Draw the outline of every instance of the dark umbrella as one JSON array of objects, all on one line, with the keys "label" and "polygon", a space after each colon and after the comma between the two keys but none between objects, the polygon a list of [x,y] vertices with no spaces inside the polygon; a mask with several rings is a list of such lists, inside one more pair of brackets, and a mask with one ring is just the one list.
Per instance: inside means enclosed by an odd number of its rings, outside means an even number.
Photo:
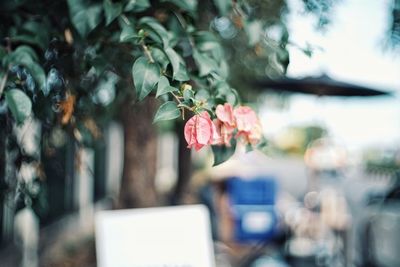
[{"label": "dark umbrella", "polygon": [[392,93],[383,91],[349,83],[339,81],[332,79],[326,75],[323,75],[319,77],[306,77],[301,79],[289,78],[283,78],[275,80],[268,79],[260,80],[255,82],[255,86],[261,89],[269,89],[277,91],[284,91],[301,93],[318,95],[323,96],[343,96],[347,97],[354,96],[368,96],[389,95]]}]

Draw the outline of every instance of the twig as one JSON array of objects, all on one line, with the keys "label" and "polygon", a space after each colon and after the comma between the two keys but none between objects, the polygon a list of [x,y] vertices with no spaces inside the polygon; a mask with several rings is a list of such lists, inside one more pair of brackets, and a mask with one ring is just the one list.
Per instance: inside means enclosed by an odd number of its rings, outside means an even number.
[{"label": "twig", "polygon": [[186,109],[192,112],[195,112],[196,108],[197,107],[190,107],[184,104],[183,105],[181,99],[183,98],[178,96],[172,92],[171,93],[174,97],[175,99],[178,103],[178,107],[180,107],[182,114],[182,119],[185,120],[185,109]]},{"label": "twig", "polygon": [[123,20],[127,25],[131,25],[131,24],[128,18],[123,14],[122,13],[121,17]]},{"label": "twig", "polygon": [[171,93],[180,105],[182,103],[180,99],[181,99],[181,98],[172,92]]},{"label": "twig", "polygon": [[[8,74],[10,66],[10,64],[8,64],[5,74],[2,78],[0,82],[0,97],[1,97],[3,92],[8,78]],[[6,37],[7,46],[6,48],[8,53],[11,53],[11,45],[10,38],[8,37]]]},{"label": "twig", "polygon": [[245,19],[248,17],[244,14],[244,13],[240,8],[238,5],[237,1],[233,0],[232,3],[232,9],[241,17]]},{"label": "twig", "polygon": [[154,63],[155,62],[153,57],[152,56],[150,51],[146,45],[143,40],[140,42],[142,49],[143,47],[143,50],[145,54],[151,63]]},{"label": "twig", "polygon": [[5,74],[2,78],[0,82],[0,98],[2,95],[3,91],[6,84],[6,82],[8,78],[8,67],[7,70]]}]

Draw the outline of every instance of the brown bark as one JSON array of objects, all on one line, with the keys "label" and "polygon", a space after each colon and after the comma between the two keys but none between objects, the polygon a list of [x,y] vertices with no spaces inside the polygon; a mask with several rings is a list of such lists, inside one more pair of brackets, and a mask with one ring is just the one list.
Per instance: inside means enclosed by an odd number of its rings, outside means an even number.
[{"label": "brown bark", "polygon": [[2,132],[4,131],[0,130],[0,188],[2,188],[1,186],[4,181],[5,175],[5,167],[6,161],[5,163],[6,151],[6,135]]},{"label": "brown bark", "polygon": [[3,240],[3,209],[4,201],[6,190],[5,176],[6,152],[6,137],[2,130],[0,130],[0,244]]},{"label": "brown bark", "polygon": [[176,130],[178,137],[178,178],[177,183],[173,192],[172,200],[172,204],[181,204],[186,190],[188,189],[188,187],[192,173],[191,156],[191,150],[187,148],[187,143],[184,137],[184,125],[187,121],[183,122],[179,121],[176,125]]},{"label": "brown bark", "polygon": [[132,103],[125,103],[121,111],[121,119],[124,129],[125,146],[124,147],[124,165],[119,200],[119,208],[149,207],[157,205],[158,201],[155,185],[156,164],[157,156],[157,139],[156,128],[152,123],[155,110],[157,106],[156,100],[152,97],[148,97],[140,103],[130,104]]}]

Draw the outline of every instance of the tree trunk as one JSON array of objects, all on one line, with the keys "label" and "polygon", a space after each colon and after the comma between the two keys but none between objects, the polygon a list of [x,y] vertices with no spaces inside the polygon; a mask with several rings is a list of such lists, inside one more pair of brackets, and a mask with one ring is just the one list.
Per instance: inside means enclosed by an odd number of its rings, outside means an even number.
[{"label": "tree trunk", "polygon": [[5,134],[3,130],[0,130],[0,245],[3,240],[3,209],[5,196],[7,187],[6,188],[5,178],[6,150],[6,138]]},{"label": "tree trunk", "polygon": [[191,150],[187,148],[187,143],[184,137],[184,126],[186,121],[182,122],[180,121],[176,123],[176,130],[178,137],[178,178],[177,183],[173,192],[171,199],[172,204],[176,205],[177,204],[181,204],[183,199],[184,194],[189,184],[192,172],[191,159]]},{"label": "tree trunk", "polygon": [[124,165],[119,200],[119,208],[149,207],[157,205],[158,199],[155,187],[156,162],[157,158],[157,138],[156,129],[153,123],[152,124],[155,109],[157,105],[156,100],[152,97],[148,97],[144,100],[134,105],[128,102],[123,105],[122,110],[121,119],[124,130]]}]

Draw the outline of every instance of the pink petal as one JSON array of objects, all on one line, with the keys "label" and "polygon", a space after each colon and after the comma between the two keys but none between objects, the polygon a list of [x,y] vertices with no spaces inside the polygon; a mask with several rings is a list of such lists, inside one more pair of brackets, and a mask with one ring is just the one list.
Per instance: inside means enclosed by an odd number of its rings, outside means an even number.
[{"label": "pink petal", "polygon": [[240,106],[234,110],[234,115],[236,119],[236,122],[238,130],[248,132],[258,123],[258,119],[256,114],[250,107],[244,106]]},{"label": "pink petal", "polygon": [[253,127],[248,136],[248,140],[252,145],[256,144],[261,140],[262,136],[262,128],[260,124],[258,123]]},{"label": "pink petal", "polygon": [[216,111],[217,118],[221,121],[232,126],[234,125],[234,121],[233,110],[232,106],[228,103],[223,104],[225,105],[221,105],[221,104],[217,106]]},{"label": "pink petal", "polygon": [[184,129],[184,133],[185,139],[188,144],[188,148],[190,148],[196,143],[195,126],[196,116],[198,115],[196,115],[189,119],[185,125]]},{"label": "pink petal", "polygon": [[222,140],[220,135],[222,123],[217,119],[216,119],[212,122],[212,126],[213,136],[211,145],[212,144],[217,145],[221,144]]},{"label": "pink petal", "polygon": [[195,150],[198,151],[203,147],[205,146],[197,143],[194,145]]},{"label": "pink petal", "polygon": [[212,123],[208,113],[204,112],[202,113],[196,117],[197,119],[195,124],[196,130],[196,135],[197,143],[204,145],[206,145],[210,143],[212,136]]},{"label": "pink petal", "polygon": [[230,142],[233,135],[233,132],[234,128],[226,125],[222,125],[221,130],[222,142],[228,147],[232,146]]}]

